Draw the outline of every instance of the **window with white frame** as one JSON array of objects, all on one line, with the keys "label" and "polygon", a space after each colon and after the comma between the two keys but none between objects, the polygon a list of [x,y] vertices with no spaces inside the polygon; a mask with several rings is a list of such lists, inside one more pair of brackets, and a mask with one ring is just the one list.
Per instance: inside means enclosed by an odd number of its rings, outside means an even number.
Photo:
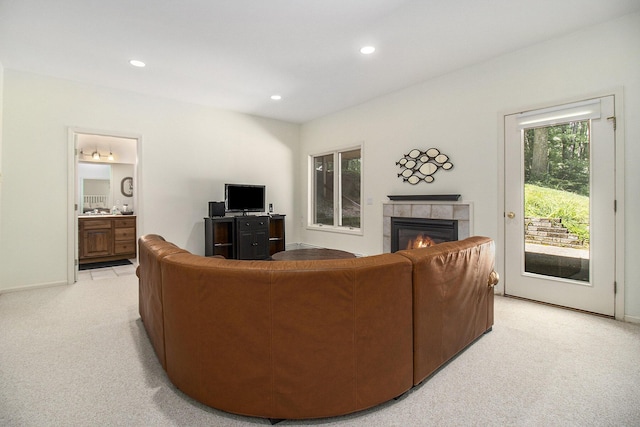
[{"label": "window with white frame", "polygon": [[310,156],[310,165],[312,169],[311,178],[311,201],[310,205],[311,211],[309,215],[311,226],[326,227],[331,227],[337,230],[361,230],[362,212],[361,208],[362,202],[361,190],[362,174],[362,148],[359,146]]}]

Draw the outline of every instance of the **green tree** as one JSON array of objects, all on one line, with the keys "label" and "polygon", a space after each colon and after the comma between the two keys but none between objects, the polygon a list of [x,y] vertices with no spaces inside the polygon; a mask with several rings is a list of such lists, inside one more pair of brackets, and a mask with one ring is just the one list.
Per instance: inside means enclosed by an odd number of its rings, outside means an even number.
[{"label": "green tree", "polygon": [[531,179],[537,181],[543,181],[548,172],[549,156],[548,131],[549,128],[545,127],[533,129],[533,140],[531,166]]},{"label": "green tree", "polygon": [[590,146],[589,121],[578,121],[548,127],[525,129],[524,136],[525,168],[525,183],[567,191],[586,196],[589,196],[589,180]]}]

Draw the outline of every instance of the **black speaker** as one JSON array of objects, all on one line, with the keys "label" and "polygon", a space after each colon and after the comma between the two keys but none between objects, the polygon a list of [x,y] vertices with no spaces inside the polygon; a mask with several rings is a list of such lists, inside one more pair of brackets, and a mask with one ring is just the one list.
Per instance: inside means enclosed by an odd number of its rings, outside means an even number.
[{"label": "black speaker", "polygon": [[210,202],[209,203],[209,217],[220,217],[225,216],[225,202],[220,202],[212,201]]}]

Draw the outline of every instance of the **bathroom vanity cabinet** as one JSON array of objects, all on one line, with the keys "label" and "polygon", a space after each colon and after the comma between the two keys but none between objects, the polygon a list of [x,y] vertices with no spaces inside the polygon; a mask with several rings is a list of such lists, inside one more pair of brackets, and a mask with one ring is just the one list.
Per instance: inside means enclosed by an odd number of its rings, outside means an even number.
[{"label": "bathroom vanity cabinet", "polygon": [[136,258],[137,254],[136,235],[136,216],[126,216],[114,215],[112,216],[86,217],[78,217],[79,237],[79,264],[83,264]]}]

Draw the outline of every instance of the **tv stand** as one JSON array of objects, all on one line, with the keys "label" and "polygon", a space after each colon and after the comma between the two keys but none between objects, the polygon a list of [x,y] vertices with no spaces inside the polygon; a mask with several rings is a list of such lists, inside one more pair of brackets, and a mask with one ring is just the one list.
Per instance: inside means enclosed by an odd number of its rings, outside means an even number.
[{"label": "tv stand", "polygon": [[244,214],[240,216],[232,216],[205,218],[205,256],[221,255],[229,259],[267,259],[275,253],[285,250],[285,215],[248,215]]}]

